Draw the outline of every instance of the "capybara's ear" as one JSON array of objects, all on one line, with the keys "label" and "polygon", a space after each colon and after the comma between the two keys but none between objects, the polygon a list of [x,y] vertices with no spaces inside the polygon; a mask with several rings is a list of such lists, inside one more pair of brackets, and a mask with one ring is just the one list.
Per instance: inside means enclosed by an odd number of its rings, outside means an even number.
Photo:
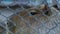
[{"label": "capybara's ear", "polygon": [[40,7],[39,5],[39,9],[44,9],[45,7],[45,5],[43,3]]},{"label": "capybara's ear", "polygon": [[44,4],[43,4],[38,8],[42,10],[47,10],[48,8],[48,6]]}]

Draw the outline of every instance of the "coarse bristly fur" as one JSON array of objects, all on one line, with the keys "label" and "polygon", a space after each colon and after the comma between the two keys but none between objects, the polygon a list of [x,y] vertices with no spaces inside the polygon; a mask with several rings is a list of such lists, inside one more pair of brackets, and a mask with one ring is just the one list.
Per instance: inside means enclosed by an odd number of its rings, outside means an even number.
[{"label": "coarse bristly fur", "polygon": [[[29,8],[30,9],[23,10],[17,13],[17,15],[12,15],[12,17],[10,17],[10,19],[12,21],[15,22],[16,25],[17,26],[12,28],[13,29],[14,34],[16,34],[16,32],[18,32],[20,30],[20,34],[24,34],[25,31],[27,34],[29,34],[34,31],[35,32],[34,34],[38,34],[32,29],[32,26],[33,28],[38,27],[40,25],[40,20],[47,20],[48,19],[47,16],[44,16],[42,13],[45,12],[43,10],[46,10],[50,8],[47,8],[47,6],[44,6],[37,9],[37,8]],[[22,28],[23,32],[21,32],[21,28]],[[49,14],[49,12],[46,13]],[[24,19],[22,20],[22,18]],[[37,18],[37,19],[34,18]],[[38,19],[38,20],[37,20]]]}]

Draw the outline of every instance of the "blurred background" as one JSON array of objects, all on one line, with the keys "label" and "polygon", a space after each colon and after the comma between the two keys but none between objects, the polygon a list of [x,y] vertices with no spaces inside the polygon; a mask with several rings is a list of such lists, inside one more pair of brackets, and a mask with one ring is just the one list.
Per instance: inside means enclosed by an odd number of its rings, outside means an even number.
[{"label": "blurred background", "polygon": [[40,5],[46,3],[50,4],[48,5],[56,4],[60,4],[60,1],[58,0],[0,0],[0,3],[6,4],[7,5],[12,3],[16,4],[14,3],[23,4],[34,5],[35,6]]}]

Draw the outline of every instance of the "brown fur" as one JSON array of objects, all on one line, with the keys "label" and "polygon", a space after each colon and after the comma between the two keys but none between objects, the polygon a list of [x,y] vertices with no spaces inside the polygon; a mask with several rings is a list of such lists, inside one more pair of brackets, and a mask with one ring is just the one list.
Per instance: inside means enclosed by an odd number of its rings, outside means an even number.
[{"label": "brown fur", "polygon": [[[19,29],[21,30],[20,28],[22,28],[24,30],[24,32],[27,32],[27,34],[30,34],[32,31],[31,27],[29,25],[31,25],[32,27],[37,27],[38,25],[40,25],[40,21],[38,22],[38,20],[35,19],[35,17],[38,17],[39,16],[39,20],[40,20],[40,18],[42,18],[42,20],[49,19],[45,16],[42,15],[42,12],[41,13],[39,9],[30,9],[26,11],[26,10],[21,11],[21,12],[17,13],[17,15],[14,16],[12,15],[12,17],[9,19],[12,20],[13,22],[15,22],[16,25],[16,28],[12,28],[15,34]],[[29,16],[29,13],[28,12],[31,12],[31,10],[34,10],[37,14],[36,15]],[[46,10],[48,8],[44,7],[44,9],[41,10]],[[21,18],[19,16],[23,17],[24,20],[21,20]],[[21,32],[22,34],[24,33]],[[19,15],[18,17],[17,15]],[[36,16],[34,17],[34,16]]]}]

